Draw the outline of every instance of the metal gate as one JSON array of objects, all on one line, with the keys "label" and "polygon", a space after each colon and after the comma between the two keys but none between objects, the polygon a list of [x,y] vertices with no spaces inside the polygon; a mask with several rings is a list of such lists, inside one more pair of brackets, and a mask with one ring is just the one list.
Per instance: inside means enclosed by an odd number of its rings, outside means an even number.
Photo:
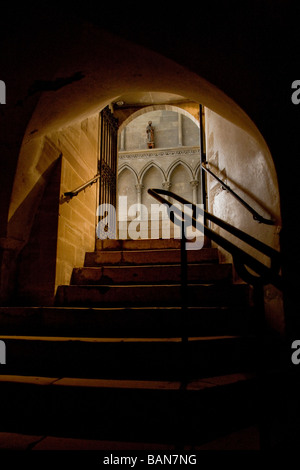
[{"label": "metal gate", "polygon": [[[117,149],[118,127],[118,121],[114,116],[108,106],[100,112],[100,142],[98,170],[100,176],[99,193],[99,206],[106,209],[106,222],[102,229],[106,232],[101,238],[116,238],[116,191],[117,169]],[[104,216],[103,211],[100,215]],[[114,210],[110,210],[113,206]]]}]

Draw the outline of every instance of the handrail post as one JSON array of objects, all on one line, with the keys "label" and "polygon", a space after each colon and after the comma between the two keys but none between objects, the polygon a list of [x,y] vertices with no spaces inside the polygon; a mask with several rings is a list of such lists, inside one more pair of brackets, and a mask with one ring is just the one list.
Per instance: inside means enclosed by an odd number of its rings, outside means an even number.
[{"label": "handrail post", "polygon": [[[207,162],[206,158],[205,137],[205,132],[203,120],[203,107],[200,103],[199,107],[200,139],[200,166],[201,184],[201,188],[202,202],[204,210],[207,210],[207,192],[206,183],[207,185],[205,174],[205,169],[203,168],[203,164]],[[206,219],[204,214],[204,224],[206,224]]]},{"label": "handrail post", "polygon": [[98,172],[94,177],[85,183],[75,189],[70,191],[64,192],[63,196],[61,196],[61,203],[65,202],[66,200],[67,202],[71,199],[76,196],[82,191],[83,191],[94,184],[99,180],[100,176],[100,175]]},{"label": "handrail post", "polygon": [[188,277],[187,254],[186,244],[185,227],[185,221],[183,216],[181,228],[181,327],[182,355],[183,361],[182,380],[185,384],[187,380],[188,370],[187,371],[188,364],[188,339],[187,324],[187,320],[188,292]]},{"label": "handrail post", "polygon": [[[271,267],[267,266],[233,243],[202,223],[204,234],[213,241],[231,254],[237,272],[242,279],[253,287],[253,304],[255,311],[255,318],[254,331],[257,342],[256,355],[254,359],[255,370],[259,388],[257,392],[257,414],[260,437],[260,449],[269,449],[272,432],[268,420],[268,409],[270,385],[269,366],[267,362],[266,338],[267,334],[264,299],[264,285],[271,284],[280,290],[283,290],[283,281],[280,272],[280,253],[271,247],[204,210],[204,213],[208,219],[261,253],[269,257],[271,261]],[[174,224],[176,214],[180,211],[181,221],[177,224],[182,227],[181,238],[181,321],[182,357],[182,384],[181,388],[182,406],[181,420],[182,434],[185,429],[186,385],[190,375],[188,356],[188,269],[187,246],[185,232],[186,218],[190,218],[193,224],[197,224],[195,210],[192,217],[185,215],[181,209],[175,210],[169,212],[170,219]],[[163,189],[149,189],[148,193],[159,201],[171,208],[171,203],[161,195],[172,197],[182,205],[191,204],[181,196]],[[248,268],[255,273],[248,272]]]},{"label": "handrail post", "polygon": [[203,161],[200,166],[201,166],[202,171],[203,170],[209,174],[214,178],[222,185],[222,189],[226,190],[227,191],[247,209],[252,215],[254,220],[258,221],[259,223],[263,223],[269,225],[275,225],[275,220],[271,219],[267,219],[262,216],[243,199],[234,191],[223,181],[212,171],[205,166],[208,162],[207,161]]},{"label": "handrail post", "polygon": [[[212,222],[246,243],[250,246],[271,259],[271,267],[269,267],[242,249],[232,242],[202,223],[203,230],[210,239],[230,253],[236,261],[234,263],[239,265],[239,269],[242,273],[242,279],[246,278],[247,282],[251,284],[257,280],[257,276],[253,275],[247,270],[246,266],[258,274],[259,274],[264,284],[270,283],[282,291],[282,278],[279,272],[280,268],[280,252],[279,252],[252,236],[204,210],[204,216]],[[166,203],[170,208],[172,204],[160,195],[169,196],[184,205],[194,205],[180,196],[175,194],[170,191],[159,189],[149,189],[148,192],[154,197],[162,203]],[[180,211],[180,217],[182,217],[182,210],[175,207],[174,210],[176,212]],[[189,218],[197,225],[197,221],[194,217],[186,216]]]}]

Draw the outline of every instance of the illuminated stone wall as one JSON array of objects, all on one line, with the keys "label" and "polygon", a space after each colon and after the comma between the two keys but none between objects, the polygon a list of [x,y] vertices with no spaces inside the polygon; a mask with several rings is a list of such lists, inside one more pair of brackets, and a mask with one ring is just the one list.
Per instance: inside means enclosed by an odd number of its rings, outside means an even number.
[{"label": "illuminated stone wall", "polygon": [[[199,124],[186,115],[172,109],[165,109],[155,110],[150,107],[150,111],[142,114],[121,130],[119,139],[118,196],[127,196],[129,205],[136,203],[145,205],[147,213],[143,215],[150,218],[151,212],[151,204],[157,203],[147,192],[149,188],[163,188],[180,195],[190,201],[196,203],[201,203],[201,188],[199,182],[200,156],[199,139]],[[147,149],[146,128],[150,120],[154,129],[154,136],[155,148]],[[124,214],[119,214],[120,219],[124,218]]]}]

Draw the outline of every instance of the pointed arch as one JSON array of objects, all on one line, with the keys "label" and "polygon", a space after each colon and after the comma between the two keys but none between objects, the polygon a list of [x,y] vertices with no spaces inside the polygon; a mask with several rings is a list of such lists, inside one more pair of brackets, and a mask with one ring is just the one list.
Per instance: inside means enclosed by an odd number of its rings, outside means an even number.
[{"label": "pointed arch", "polygon": [[158,105],[152,105],[146,106],[133,113],[126,119],[122,122],[119,128],[119,132],[123,132],[122,131],[127,125],[140,116],[146,113],[152,112],[154,111],[163,110],[172,111],[177,113],[182,114],[194,122],[194,123],[199,129],[200,125],[199,120],[194,117],[191,113],[182,108],[178,106],[165,104],[160,104]]},{"label": "pointed arch", "polygon": [[170,165],[166,173],[167,179],[166,179],[169,183],[172,174],[175,169],[176,168],[181,165],[187,170],[191,177],[192,180],[194,177],[194,173],[191,167],[188,163],[181,160],[182,159],[178,159]]},{"label": "pointed arch", "polygon": [[200,178],[201,162],[198,162],[198,163],[195,168],[193,172],[193,175],[194,179],[198,179]]},{"label": "pointed arch", "polygon": [[135,170],[127,163],[124,163],[123,165],[119,167],[118,173],[118,177],[120,177],[122,172],[127,169],[128,170],[133,173],[137,185],[139,183],[139,179],[137,174]]},{"label": "pointed arch", "polygon": [[153,161],[151,161],[147,163],[140,172],[139,175],[139,182],[141,182],[142,183],[145,176],[148,171],[149,170],[153,167],[155,168],[161,173],[162,177],[162,182],[165,182],[166,180],[166,175],[163,169],[157,164]]}]

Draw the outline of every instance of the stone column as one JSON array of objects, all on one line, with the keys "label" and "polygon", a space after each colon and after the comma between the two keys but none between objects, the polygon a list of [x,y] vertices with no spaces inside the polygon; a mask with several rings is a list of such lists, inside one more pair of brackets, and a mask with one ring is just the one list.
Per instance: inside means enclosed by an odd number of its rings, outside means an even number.
[{"label": "stone column", "polygon": [[192,187],[192,191],[193,195],[192,200],[193,204],[197,204],[197,199],[198,201],[197,194],[197,190],[199,183],[199,181],[197,180],[194,180],[190,181],[190,183]]},{"label": "stone column", "polygon": [[142,191],[144,187],[143,184],[139,183],[135,185],[136,191],[136,198],[140,213],[139,217],[138,217],[139,219],[143,218],[143,215],[141,211],[142,199]]},{"label": "stone column", "polygon": [[[172,185],[171,182],[167,181],[163,182],[162,185],[163,189],[167,190],[169,191]],[[170,200],[169,196],[166,197],[168,201]]]},{"label": "stone column", "polygon": [[125,128],[121,131],[120,140],[120,151],[124,151],[125,149],[125,129],[127,128]]},{"label": "stone column", "polygon": [[182,146],[183,145],[182,134],[182,114],[180,113],[178,113],[178,146]]}]

